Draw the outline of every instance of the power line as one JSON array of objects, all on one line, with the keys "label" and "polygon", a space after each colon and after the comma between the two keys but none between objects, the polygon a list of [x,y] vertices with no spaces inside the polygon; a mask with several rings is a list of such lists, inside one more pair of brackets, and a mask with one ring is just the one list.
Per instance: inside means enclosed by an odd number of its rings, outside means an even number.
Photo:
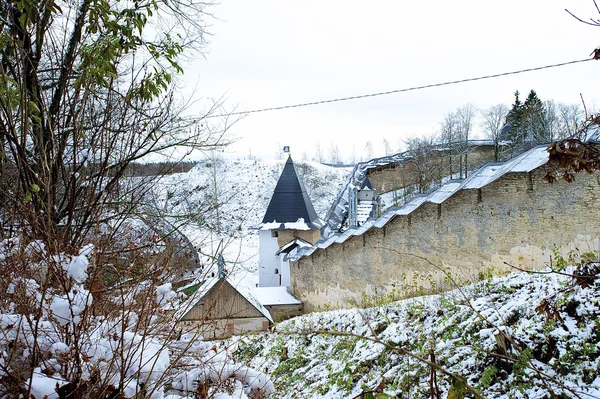
[{"label": "power line", "polygon": [[205,117],[210,118],[228,116],[252,114],[287,109],[305,107],[330,103],[354,100],[366,98],[393,94],[424,89],[451,85],[481,80],[489,79],[518,74],[546,69],[555,68],[578,63],[581,63],[593,60],[592,57],[587,59],[577,60],[531,68],[514,71],[457,80],[399,89],[387,91],[352,96],[302,103],[279,106],[258,109],[246,111],[240,111],[227,114],[211,115]]}]

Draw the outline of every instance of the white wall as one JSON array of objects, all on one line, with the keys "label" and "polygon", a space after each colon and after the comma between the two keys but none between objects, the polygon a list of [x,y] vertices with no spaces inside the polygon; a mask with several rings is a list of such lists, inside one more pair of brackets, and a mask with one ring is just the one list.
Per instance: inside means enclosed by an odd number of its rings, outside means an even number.
[{"label": "white wall", "polygon": [[[275,255],[279,248],[276,237],[271,237],[271,230],[261,230],[259,233],[259,287],[271,287],[283,285],[283,279],[281,275],[281,263],[280,256]],[[288,264],[287,283],[289,286],[289,266]],[[276,269],[279,273],[275,273]]]},{"label": "white wall", "polygon": [[290,286],[290,266],[288,261],[284,261],[282,260],[281,264],[281,268],[280,270],[282,278],[281,281],[281,285],[284,286]]},{"label": "white wall", "polygon": [[359,190],[357,194],[358,200],[361,201],[372,201],[374,196],[374,191],[370,190]]}]

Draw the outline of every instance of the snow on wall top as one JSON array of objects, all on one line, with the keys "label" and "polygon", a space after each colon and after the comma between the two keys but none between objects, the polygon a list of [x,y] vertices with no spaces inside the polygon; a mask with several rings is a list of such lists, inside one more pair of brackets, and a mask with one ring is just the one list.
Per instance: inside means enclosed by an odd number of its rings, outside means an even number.
[{"label": "snow on wall top", "polygon": [[[345,184],[334,201],[327,214],[325,227],[322,231],[322,235],[327,236],[332,232],[338,231],[342,225],[347,215],[348,193],[348,187],[355,186],[364,181],[368,170],[381,166],[405,161],[412,158],[411,151],[404,152],[382,157],[372,159],[368,161],[359,163],[354,167],[349,175]],[[469,142],[469,146],[486,146],[493,145],[493,142],[489,140],[473,140]],[[435,149],[442,151],[446,149],[443,145],[439,145]]]},{"label": "snow on wall top", "polygon": [[589,142],[600,143],[600,126],[598,125],[592,125],[588,127],[586,137],[587,135],[586,141]]},{"label": "snow on wall top", "polygon": [[508,173],[529,172],[547,163],[549,158],[549,153],[546,151],[547,145],[541,145],[535,147],[528,151],[510,160],[503,163],[490,163],[485,165],[472,174],[464,183],[463,189],[471,189],[480,188],[498,179]]},{"label": "snow on wall top", "polygon": [[[342,243],[353,236],[359,236],[373,228],[381,228],[398,215],[408,215],[425,203],[441,204],[457,192],[464,189],[477,189],[487,185],[509,173],[530,172],[547,163],[549,158],[546,145],[540,145],[508,161],[501,163],[488,163],[476,171],[469,177],[463,180],[451,180],[430,194],[420,195],[414,198],[403,206],[391,208],[378,219],[370,219],[360,227],[349,229],[343,233],[332,234],[329,238],[320,240],[312,247],[299,249],[295,256],[290,256],[289,260],[296,261],[302,257],[311,255],[317,249],[326,248],[335,243]],[[372,163],[381,162],[382,157],[362,164],[357,165],[347,182],[352,182],[352,177],[365,172],[369,167],[373,167]],[[345,199],[342,193],[332,207],[334,211],[341,206],[340,201]],[[327,223],[331,228],[331,216]],[[394,156],[384,158],[389,160]]]},{"label": "snow on wall top", "polygon": [[288,289],[290,287],[281,286],[279,287],[257,287],[255,290],[255,294],[257,299],[261,304],[265,306],[274,305],[297,305],[303,303],[291,295]]},{"label": "snow on wall top", "polygon": [[462,187],[464,180],[452,180],[447,183],[443,185],[437,190],[430,194],[427,199],[428,202],[439,204],[443,202],[450,197],[457,191]]}]

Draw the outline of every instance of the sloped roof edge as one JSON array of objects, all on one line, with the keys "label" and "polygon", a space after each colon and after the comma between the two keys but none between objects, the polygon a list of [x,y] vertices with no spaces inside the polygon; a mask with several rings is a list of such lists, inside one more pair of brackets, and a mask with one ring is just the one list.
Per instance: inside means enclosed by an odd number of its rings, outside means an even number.
[{"label": "sloped roof edge", "polygon": [[319,240],[313,247],[300,249],[290,260],[295,261],[305,256],[309,256],[318,249],[324,249],[336,243],[342,243],[353,236],[360,236],[373,228],[382,228],[398,215],[409,215],[425,203],[441,204],[450,198],[459,191],[466,189],[474,189],[483,187],[499,179],[509,173],[517,173],[530,172],[546,164],[548,159],[547,145],[539,145],[512,159],[504,162],[489,162],[477,170],[469,177],[463,180],[452,180],[446,183],[431,193],[417,196],[403,206],[396,208],[391,208],[378,219],[369,219],[366,223],[350,232],[336,233],[325,239]]},{"label": "sloped roof edge", "polygon": [[282,171],[262,221],[262,223],[272,223],[276,221],[283,223],[288,223],[295,222],[302,217],[307,224],[311,223],[315,225],[321,224],[304,185],[297,172],[291,157],[289,156]]},{"label": "sloped roof edge", "polygon": [[273,322],[273,319],[269,312],[250,292],[246,287],[238,286],[234,284],[226,277],[222,279],[215,277],[210,279],[204,284],[193,294],[181,304],[179,310],[175,313],[176,320],[181,321],[193,308],[199,302],[216,286],[219,281],[224,280],[224,282],[228,284],[237,292],[251,305],[255,308],[270,321]]}]

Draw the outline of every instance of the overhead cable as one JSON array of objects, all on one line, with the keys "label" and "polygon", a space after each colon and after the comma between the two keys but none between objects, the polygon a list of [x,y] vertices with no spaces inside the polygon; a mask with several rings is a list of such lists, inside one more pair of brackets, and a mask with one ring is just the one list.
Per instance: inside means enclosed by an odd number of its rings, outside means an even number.
[{"label": "overhead cable", "polygon": [[593,58],[571,61],[531,68],[477,77],[431,84],[387,91],[337,98],[279,106],[257,109],[246,111],[238,111],[226,114],[213,115],[209,115],[204,118],[211,118],[227,116],[252,114],[273,111],[295,108],[305,107],[330,103],[354,100],[366,98],[393,94],[424,89],[451,85],[481,80],[489,79],[518,74],[565,66],[573,64],[581,63],[593,60]]}]

